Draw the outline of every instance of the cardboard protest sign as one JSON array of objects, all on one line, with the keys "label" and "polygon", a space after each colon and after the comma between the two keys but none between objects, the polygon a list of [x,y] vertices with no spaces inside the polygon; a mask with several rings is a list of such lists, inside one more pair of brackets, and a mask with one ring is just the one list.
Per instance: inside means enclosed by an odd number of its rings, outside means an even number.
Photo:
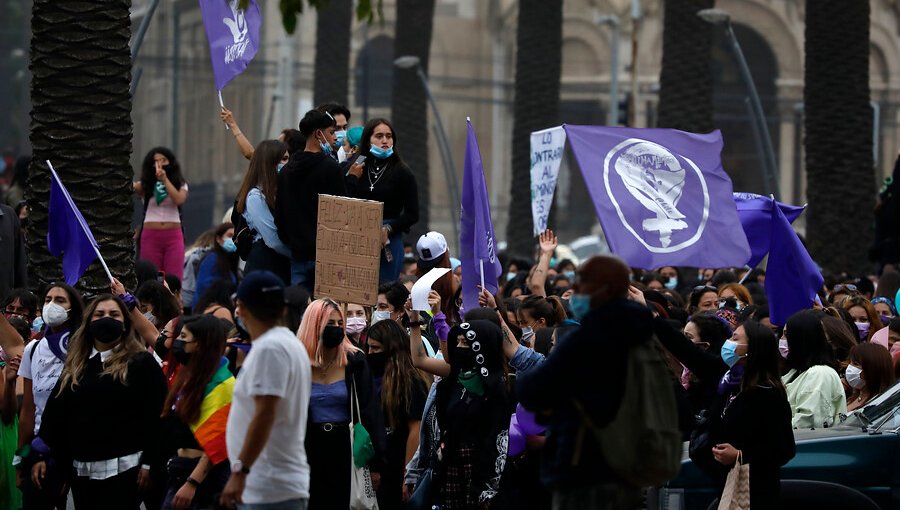
[{"label": "cardboard protest sign", "polygon": [[314,297],[318,299],[327,297],[340,302],[376,305],[381,253],[383,249],[381,234],[383,204],[378,202],[319,194]]}]

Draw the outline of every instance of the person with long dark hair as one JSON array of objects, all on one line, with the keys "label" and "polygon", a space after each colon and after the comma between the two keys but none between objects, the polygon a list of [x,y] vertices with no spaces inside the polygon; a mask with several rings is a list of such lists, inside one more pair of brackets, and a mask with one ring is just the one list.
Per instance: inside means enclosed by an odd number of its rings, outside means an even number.
[{"label": "person with long dark hair", "polygon": [[[354,198],[376,201],[384,204],[383,217],[382,242],[386,245],[381,257],[380,278],[381,283],[397,280],[403,265],[404,256],[403,237],[419,220],[419,209],[417,185],[414,175],[402,159],[398,150],[396,133],[390,121],[384,118],[376,118],[367,122],[362,134],[358,153],[366,157],[361,177],[351,174],[347,176],[348,190],[355,189]],[[389,252],[391,256],[389,260],[386,256]]]},{"label": "person with long dark hair", "polygon": [[379,508],[385,510],[402,508],[404,469],[415,453],[419,442],[420,426],[430,383],[414,365],[410,356],[410,339],[408,334],[396,321],[385,320],[377,323],[370,328],[367,336],[369,349],[367,360],[373,376],[376,390],[380,400],[385,422],[387,442],[386,460],[378,495]]},{"label": "person with long dark hair", "polygon": [[722,358],[729,366],[744,365],[743,376],[737,393],[716,416],[710,428],[713,458],[723,467],[715,474],[720,487],[724,486],[725,476],[740,455],[742,464],[748,464],[750,472],[750,500],[753,508],[777,508],[780,491],[780,468],[795,455],[795,446],[791,423],[791,410],[785,389],[779,376],[780,358],[777,341],[769,328],[754,321],[747,321],[736,329],[731,339],[724,344],[721,350]]},{"label": "person with long dark hair", "polygon": [[793,413],[793,428],[815,428],[830,427],[838,423],[840,414],[846,414],[847,410],[845,393],[837,371],[839,367],[832,348],[828,342],[819,312],[812,310],[804,310],[793,315],[789,318],[784,330],[784,336],[787,341],[788,353],[784,363],[788,370],[782,377]]},{"label": "person with long dark hair", "polygon": [[46,456],[52,456],[73,469],[71,485],[76,509],[138,509],[140,502],[140,489],[145,489],[150,475],[145,458],[152,457],[157,440],[160,414],[166,392],[165,378],[158,364],[136,335],[126,304],[119,298],[106,293],[95,299],[87,309],[83,322],[72,338],[64,369],[45,410],[38,436],[31,447],[41,459],[31,469],[32,482],[40,488],[45,478],[47,467]]},{"label": "person with long dark hair", "polygon": [[239,257],[236,253],[237,249],[233,239],[235,229],[231,223],[222,223],[216,230],[216,242],[200,263],[197,274],[196,290],[194,295],[195,301],[191,307],[196,307],[199,299],[210,285],[219,280],[227,280],[236,284],[239,278],[238,269]]},{"label": "person with long dark hair", "polygon": [[245,274],[260,269],[269,269],[285,281],[290,280],[290,262],[291,250],[280,240],[274,218],[275,202],[277,194],[277,175],[289,159],[286,145],[276,140],[265,140],[257,146],[250,161],[249,167],[235,201],[233,213],[242,215],[249,229],[255,232],[252,246],[246,259]]},{"label": "person with long dark hair", "polygon": [[235,381],[228,369],[228,360],[222,356],[225,346],[227,332],[221,320],[209,315],[186,317],[179,338],[173,342],[172,352],[181,369],[170,388],[163,409],[163,428],[166,438],[164,442],[169,459],[167,489],[162,508],[176,510],[205,508],[214,501],[214,496],[222,490],[230,474],[224,434]]},{"label": "person with long dark hair", "polygon": [[184,237],[181,219],[181,208],[188,198],[188,185],[183,176],[180,165],[172,151],[164,147],[155,147],[147,153],[142,163],[140,180],[133,185],[134,191],[143,201],[143,218],[139,241],[140,251],[139,258],[153,262],[163,273],[171,273],[182,279],[184,262]]},{"label": "person with long dark hair", "polygon": [[44,325],[41,338],[32,341],[25,347],[18,374],[23,380],[24,392],[19,421],[18,445],[23,457],[20,467],[23,481],[23,500],[26,508],[50,509],[59,504],[61,488],[64,484],[64,473],[58,465],[50,466],[42,488],[31,483],[30,471],[37,458],[24,452],[31,450],[31,443],[41,427],[43,414],[65,364],[71,334],[81,325],[84,306],[80,293],[72,287],[64,283],[52,283],[46,291],[41,317]]}]

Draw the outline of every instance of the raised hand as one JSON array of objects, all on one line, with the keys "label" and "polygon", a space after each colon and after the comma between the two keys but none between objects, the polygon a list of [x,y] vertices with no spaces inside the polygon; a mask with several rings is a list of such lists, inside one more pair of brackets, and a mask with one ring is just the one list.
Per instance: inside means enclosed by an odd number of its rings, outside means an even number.
[{"label": "raised hand", "polygon": [[540,233],[539,239],[540,245],[540,249],[542,253],[547,253],[552,254],[558,246],[558,239],[552,230],[548,229]]}]

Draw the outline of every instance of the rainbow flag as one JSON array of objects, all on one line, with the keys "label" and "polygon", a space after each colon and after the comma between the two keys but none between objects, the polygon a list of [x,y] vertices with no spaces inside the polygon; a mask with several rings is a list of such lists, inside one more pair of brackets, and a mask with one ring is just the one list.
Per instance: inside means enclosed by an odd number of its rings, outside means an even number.
[{"label": "rainbow flag", "polygon": [[223,357],[217,370],[206,387],[201,405],[201,414],[199,419],[190,426],[197,440],[209,458],[212,464],[217,464],[227,459],[226,436],[226,427],[230,410],[235,379],[227,367],[228,361]]}]

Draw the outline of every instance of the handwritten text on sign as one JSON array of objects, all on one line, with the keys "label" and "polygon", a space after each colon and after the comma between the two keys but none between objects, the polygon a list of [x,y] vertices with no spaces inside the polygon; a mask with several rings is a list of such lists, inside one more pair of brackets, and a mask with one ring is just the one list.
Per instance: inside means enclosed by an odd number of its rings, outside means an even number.
[{"label": "handwritten text on sign", "polygon": [[559,173],[560,166],[564,153],[566,134],[563,127],[559,127],[533,132],[531,136],[531,193],[534,235],[538,235],[547,228],[547,222]]},{"label": "handwritten text on sign", "polygon": [[383,247],[381,243],[382,203],[320,194],[319,199],[316,247],[315,298],[327,297],[341,302],[376,305],[380,258]]}]

